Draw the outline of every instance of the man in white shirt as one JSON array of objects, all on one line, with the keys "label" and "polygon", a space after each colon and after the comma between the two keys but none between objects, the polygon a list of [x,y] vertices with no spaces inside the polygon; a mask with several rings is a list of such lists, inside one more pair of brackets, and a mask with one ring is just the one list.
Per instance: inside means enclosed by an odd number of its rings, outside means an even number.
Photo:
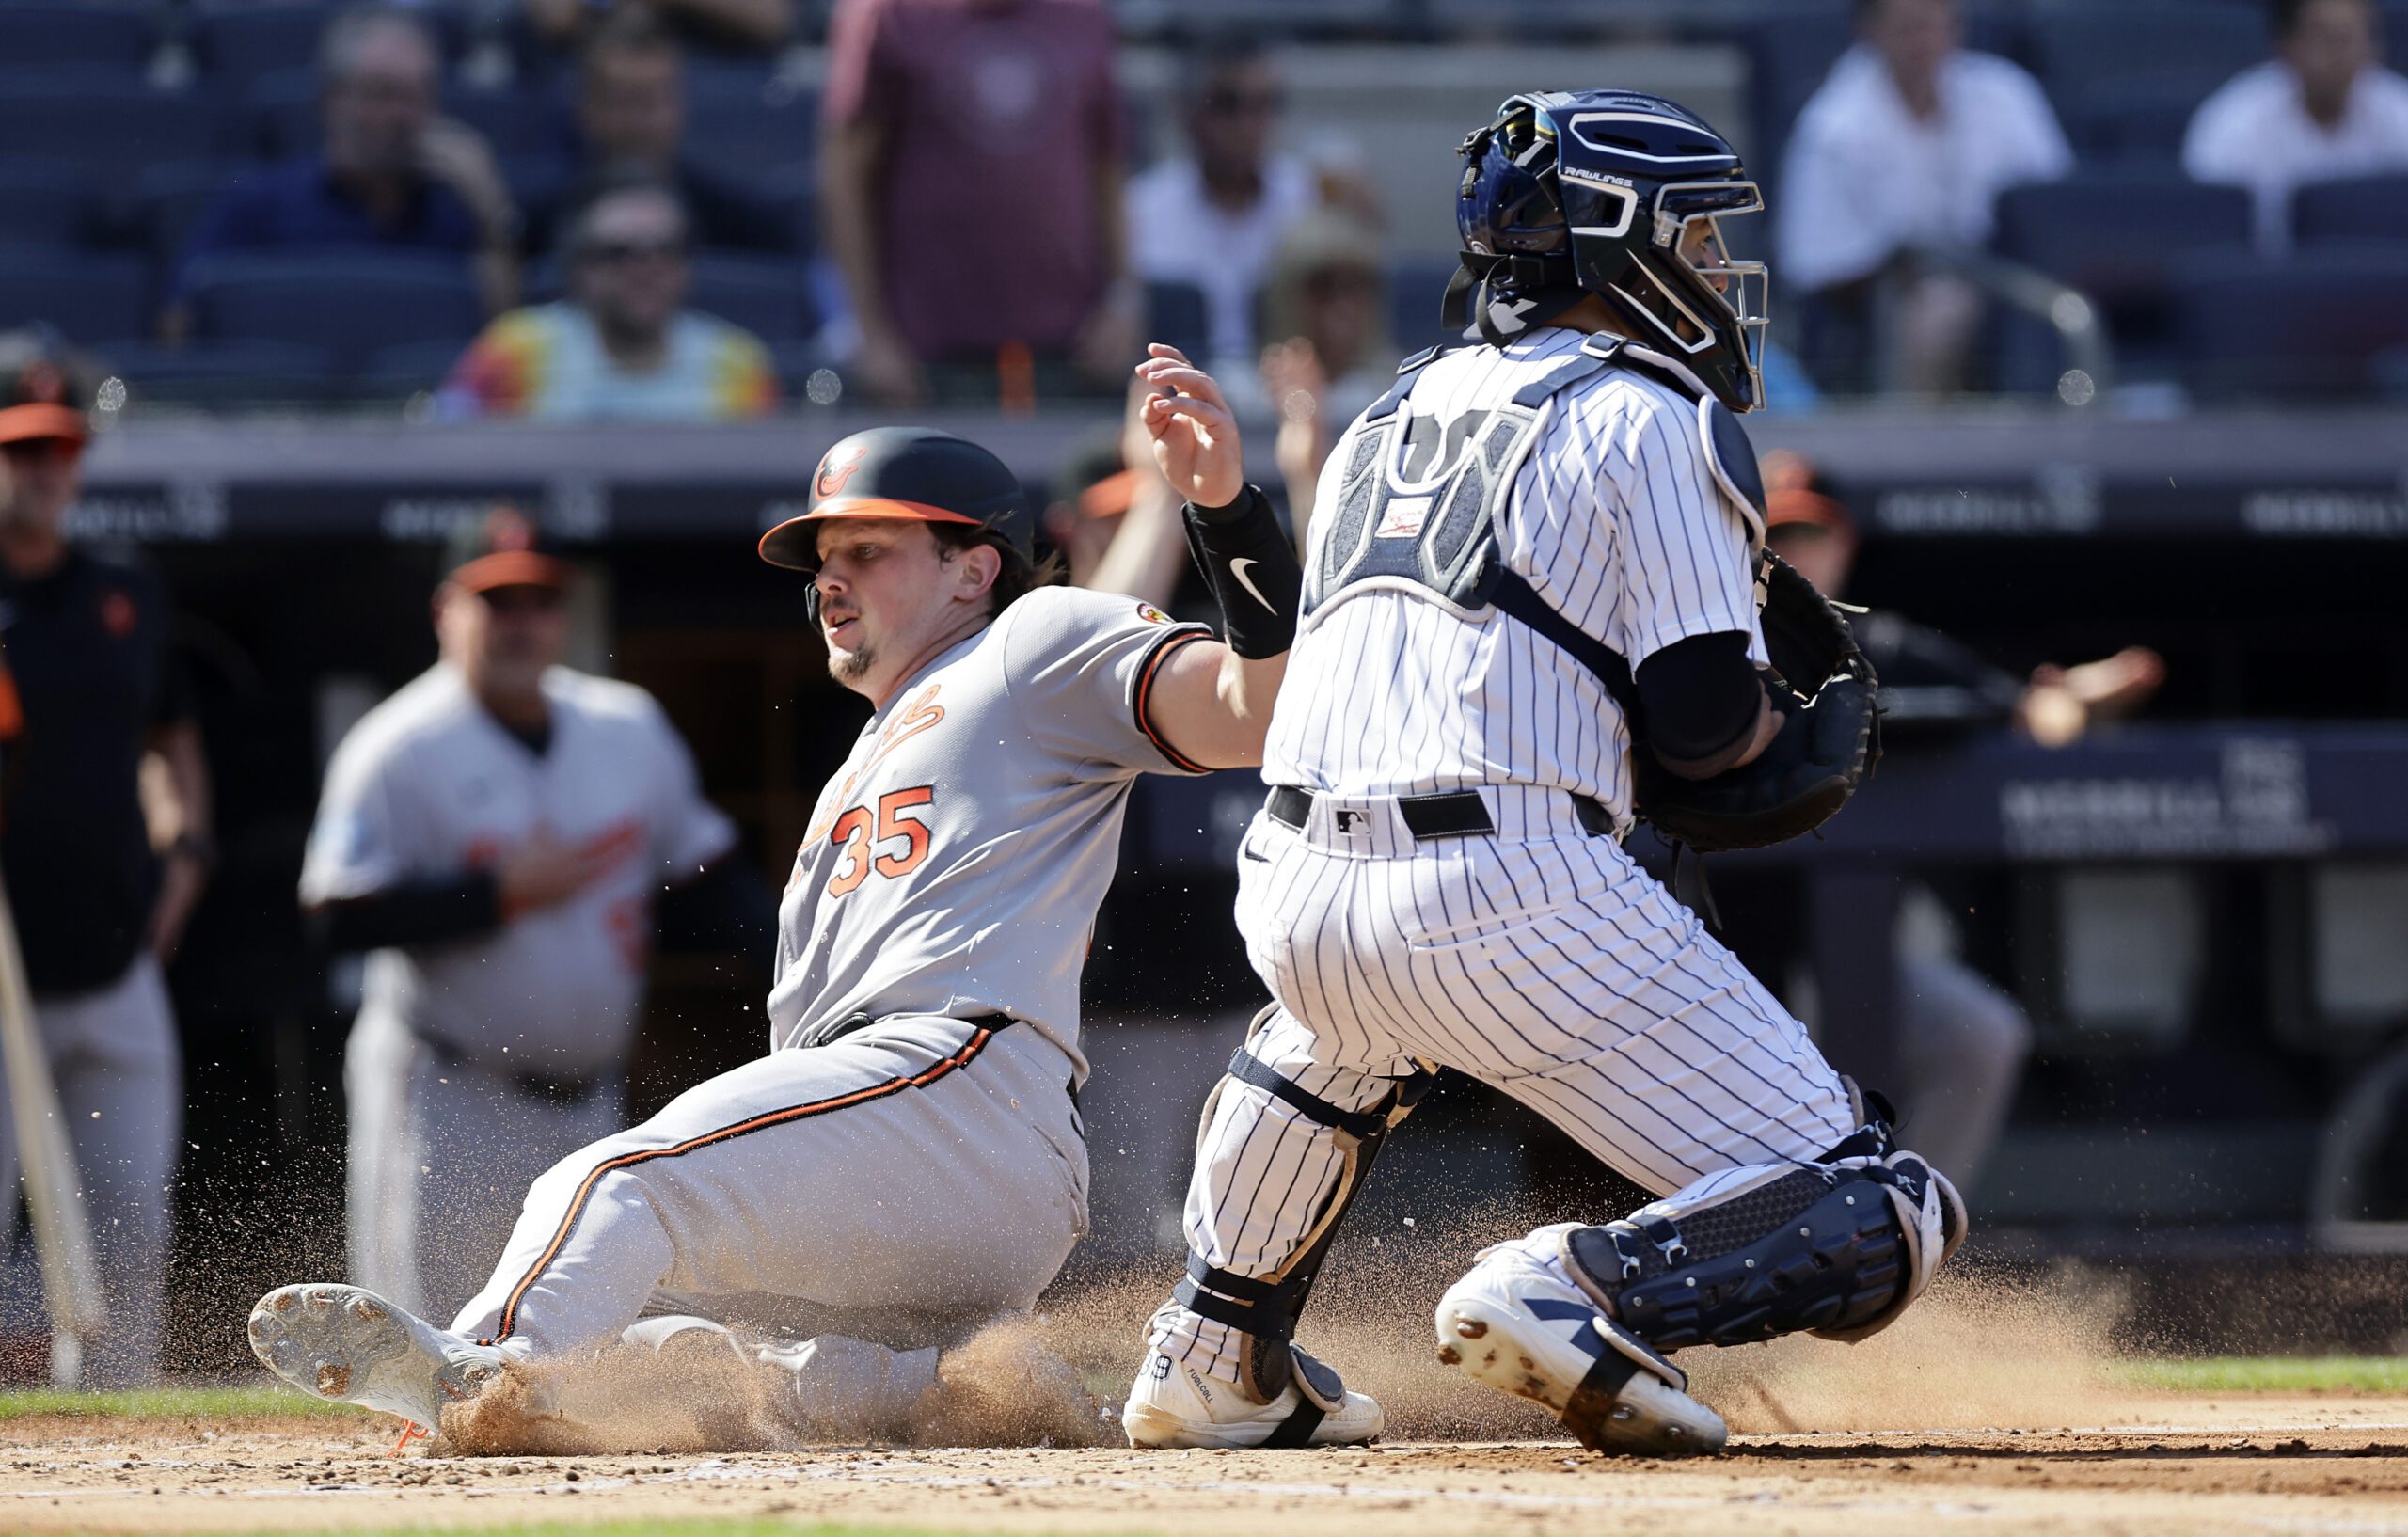
[{"label": "man in white shirt", "polygon": [[1284,233],[1316,200],[1314,178],[1304,161],[1268,147],[1283,101],[1277,73],[1259,44],[1249,40],[1226,42],[1205,52],[1187,72],[1182,90],[1183,125],[1191,154],[1164,160],[1132,181],[1127,202],[1132,268],[1144,279],[1194,283],[1207,297],[1208,352],[1217,362],[1253,365],[1255,299]]},{"label": "man in white shirt", "polygon": [[2242,185],[2253,194],[2255,234],[2261,252],[2277,256],[2290,245],[2289,203],[2293,191],[2304,182],[2408,169],[2408,78],[2383,67],[2378,12],[2370,0],[2273,0],[2273,57],[2235,76],[2204,103],[2191,120],[2183,147],[2183,166],[2194,180]]},{"label": "man in white shirt", "polygon": [[[1959,279],[1920,268],[1918,250],[1978,247],[1989,237],[1995,196],[2010,184],[2058,178],[2071,166],[2071,152],[2037,82],[2006,59],[1964,49],[1955,0],[1858,0],[1859,41],[1838,63],[1800,114],[1789,149],[1776,232],[1780,268],[1809,298],[1808,363],[1825,388],[1849,390],[1883,381],[1921,391],[1954,388],[1980,313],[1980,296]],[[1869,333],[1878,324],[1893,333],[1877,357]]]}]

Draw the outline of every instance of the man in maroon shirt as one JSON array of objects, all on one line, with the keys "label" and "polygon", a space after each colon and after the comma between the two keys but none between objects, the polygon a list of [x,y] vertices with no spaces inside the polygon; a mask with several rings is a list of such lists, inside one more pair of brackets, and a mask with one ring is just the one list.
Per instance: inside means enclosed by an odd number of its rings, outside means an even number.
[{"label": "man in maroon shirt", "polygon": [[1060,379],[1085,379],[1117,392],[1138,345],[1143,295],[1127,273],[1122,230],[1123,138],[1112,76],[1113,22],[1100,0],[839,0],[831,21],[829,74],[820,160],[822,230],[848,283],[862,335],[852,377],[887,404],[912,404],[930,392],[1014,394]]}]

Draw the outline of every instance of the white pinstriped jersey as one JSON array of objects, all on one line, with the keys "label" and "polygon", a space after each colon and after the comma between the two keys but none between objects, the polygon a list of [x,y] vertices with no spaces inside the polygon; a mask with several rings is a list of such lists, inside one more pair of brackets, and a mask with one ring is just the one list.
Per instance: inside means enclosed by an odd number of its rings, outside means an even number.
[{"label": "white pinstriped jersey", "polygon": [[[1344,590],[1312,613],[1291,657],[1266,750],[1265,781],[1352,795],[1423,793],[1508,783],[1559,787],[1599,800],[1623,823],[1630,817],[1629,742],[1619,707],[1586,666],[1521,623],[1492,611],[1484,621],[1467,618],[1427,591],[1383,584]],[[1610,644],[1634,669],[1654,652],[1689,635],[1741,629],[1761,661],[1749,522],[1719,484],[1703,450],[1697,402],[1632,369],[1607,368],[1553,396],[1495,524],[1502,561],[1583,631]],[[1419,419],[1396,435],[1390,484],[1438,483],[1465,438],[1456,425],[1468,412],[1502,404],[1581,348],[1583,334],[1546,326],[1502,349],[1477,346],[1438,358],[1422,369],[1402,411]],[[1316,506],[1332,508],[1361,420],[1328,456]],[[1335,520],[1323,515],[1308,531],[1307,568],[1317,564]]]}]

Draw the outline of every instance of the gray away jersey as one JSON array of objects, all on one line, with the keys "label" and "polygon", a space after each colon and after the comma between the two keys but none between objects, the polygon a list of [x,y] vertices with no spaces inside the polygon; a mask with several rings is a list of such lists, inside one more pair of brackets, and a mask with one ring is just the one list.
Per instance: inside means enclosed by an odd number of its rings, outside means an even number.
[{"label": "gray away jersey", "polygon": [[1129,784],[1141,770],[1201,772],[1153,734],[1147,716],[1148,693],[1164,660],[1178,647],[1212,637],[1129,596],[1048,587],[1022,596],[985,629],[941,654],[872,715],[846,764],[822,793],[782,901],[778,978],[769,999],[772,1050],[800,1045],[819,1028],[855,1014],[968,1016],[1001,1011],[1034,1024],[1078,1061],[1078,986],[1097,910],[1114,876]]},{"label": "gray away jersey", "polygon": [[413,878],[440,877],[488,864],[542,830],[562,844],[610,843],[623,852],[604,876],[562,903],[514,917],[491,934],[372,953],[366,971],[364,1008],[389,1010],[413,1031],[499,1066],[567,1073],[617,1069],[630,1049],[651,935],[650,899],[663,885],[689,879],[735,845],[734,826],[702,797],[689,751],[652,696],[633,685],[553,667],[542,680],[552,721],[551,740],[540,757],[509,734],[477,703],[455,670],[439,663],[362,717],[334,753],[307,850],[299,893],[308,906],[369,895]]},{"label": "gray away jersey", "polygon": [[[1588,668],[1533,630],[1498,612],[1470,618],[1427,591],[1371,586],[1344,592],[1311,614],[1291,654],[1266,746],[1265,781],[1352,795],[1419,794],[1505,783],[1556,786],[1597,799],[1624,826],[1630,821],[1629,738],[1620,709]],[[1762,661],[1749,525],[1720,489],[1703,453],[1697,404],[1668,385],[1627,369],[1608,368],[1552,397],[1496,521],[1501,560],[1580,629],[1612,645],[1634,669],[1653,653],[1690,634],[1746,631]],[[1433,360],[1414,383],[1389,475],[1400,492],[1442,484],[1465,441],[1468,413],[1504,403],[1582,345],[1581,333],[1547,326],[1502,349],[1477,346]],[[1316,504],[1335,507],[1360,419],[1328,456]],[[1314,568],[1336,519],[1313,519],[1305,564]],[[1415,538],[1419,525],[1389,532]]]}]

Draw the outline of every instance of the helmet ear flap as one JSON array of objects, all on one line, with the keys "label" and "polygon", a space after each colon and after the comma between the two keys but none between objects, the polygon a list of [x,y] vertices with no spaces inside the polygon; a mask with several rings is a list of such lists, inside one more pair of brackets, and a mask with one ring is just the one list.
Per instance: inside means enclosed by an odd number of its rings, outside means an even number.
[{"label": "helmet ear flap", "polygon": [[804,600],[807,617],[814,629],[820,628],[822,599],[816,581],[817,571],[807,573]]}]

